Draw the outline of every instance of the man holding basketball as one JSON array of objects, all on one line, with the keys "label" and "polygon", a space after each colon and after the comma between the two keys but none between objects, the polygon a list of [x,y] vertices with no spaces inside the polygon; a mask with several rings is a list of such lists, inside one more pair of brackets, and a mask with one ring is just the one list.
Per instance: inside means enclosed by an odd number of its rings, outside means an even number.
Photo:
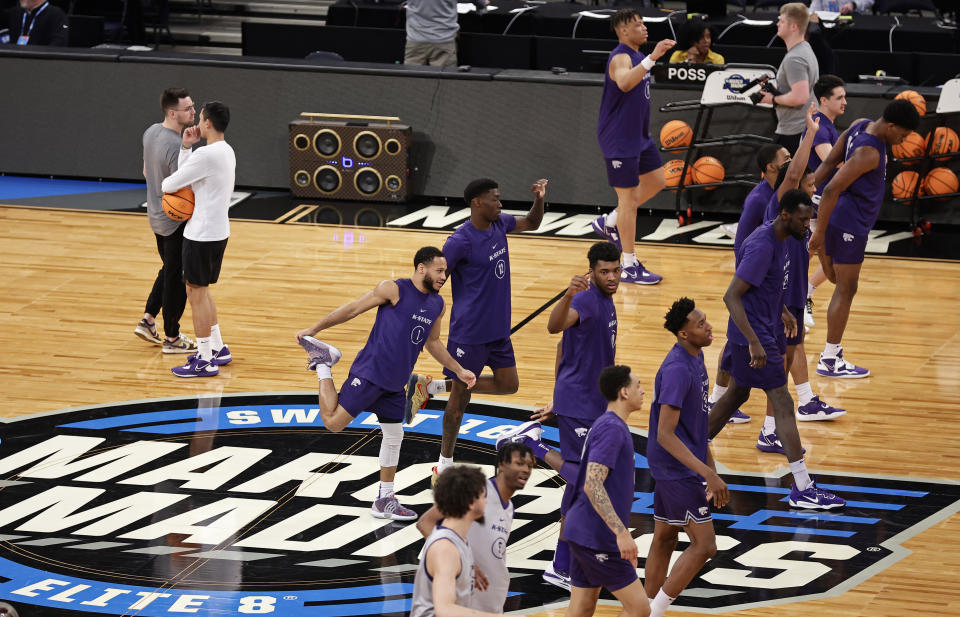
[{"label": "man holding basketball", "polygon": [[[163,192],[170,193],[190,185],[195,195],[194,213],[184,226],[182,258],[184,282],[191,307],[195,332],[198,339],[198,352],[188,357],[187,364],[173,368],[172,372],[180,378],[217,376],[218,366],[230,363],[232,357],[220,334],[216,306],[208,287],[217,282],[225,249],[230,232],[228,214],[231,196],[234,188],[236,160],[233,149],[225,140],[224,134],[230,119],[229,109],[223,103],[214,101],[206,104],[201,111],[199,124],[184,131],[180,148],[177,171],[162,182]],[[206,139],[206,145],[193,152],[192,147],[202,139]]]},{"label": "man holding basketball", "polygon": [[649,72],[657,61],[676,44],[673,40],[661,40],[650,55],[645,57],[638,49],[649,38],[642,17],[637,9],[621,9],[611,17],[611,26],[620,42],[609,56],[604,81],[597,135],[605,161],[609,184],[617,193],[618,206],[614,212],[593,221],[593,231],[622,248],[622,262],[621,281],[649,285],[658,284],[663,277],[647,270],[638,260],[635,253],[636,219],[638,207],[664,188],[665,178],[659,151],[649,133],[650,115],[650,85]]},{"label": "man holding basketball", "polygon": [[[154,123],[143,133],[143,174],[146,180],[148,221],[156,239],[156,244],[162,263],[146,303],[144,314],[134,333],[145,341],[162,346],[162,353],[190,353],[196,351],[196,344],[180,332],[180,321],[186,304],[186,293],[182,278],[181,255],[185,222],[174,221],[164,213],[161,206],[162,191],[160,184],[177,169],[182,130],[194,123],[195,113],[194,104],[185,88],[168,88],[162,93],[161,104],[164,115],[162,123]],[[162,307],[165,339],[161,339],[154,319],[160,314]]]}]

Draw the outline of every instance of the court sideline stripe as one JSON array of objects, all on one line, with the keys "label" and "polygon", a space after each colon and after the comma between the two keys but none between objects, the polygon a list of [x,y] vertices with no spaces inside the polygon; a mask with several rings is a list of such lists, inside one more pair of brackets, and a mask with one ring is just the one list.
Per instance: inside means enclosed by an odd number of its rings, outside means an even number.
[{"label": "court sideline stripe", "polygon": [[568,290],[564,289],[552,298],[538,308],[512,328],[510,332],[511,335],[531,321],[561,298]]}]

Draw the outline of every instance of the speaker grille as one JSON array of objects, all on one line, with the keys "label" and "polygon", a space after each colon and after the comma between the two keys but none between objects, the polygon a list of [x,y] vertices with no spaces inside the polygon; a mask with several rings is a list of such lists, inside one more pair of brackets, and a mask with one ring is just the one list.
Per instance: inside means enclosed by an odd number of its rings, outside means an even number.
[{"label": "speaker grille", "polygon": [[341,141],[339,136],[335,131],[328,129],[322,129],[315,134],[313,141],[314,148],[318,155],[325,157],[331,157],[335,156],[340,152],[341,146]]},{"label": "speaker grille", "polygon": [[366,196],[372,196],[379,192],[382,186],[382,178],[378,171],[372,168],[364,168],[356,173],[354,177],[355,188],[362,194]]},{"label": "speaker grille", "polygon": [[293,140],[294,147],[299,151],[303,151],[307,150],[310,146],[310,140],[308,136],[304,134],[297,134]]},{"label": "speaker grille", "polygon": [[308,187],[311,183],[311,176],[309,172],[305,170],[297,170],[294,175],[294,181],[298,187]]},{"label": "speaker grille", "polygon": [[385,185],[388,191],[394,192],[399,191],[402,186],[402,182],[400,178],[395,175],[389,175],[385,180]]},{"label": "speaker grille", "polygon": [[384,143],[384,148],[387,154],[392,155],[396,155],[400,152],[402,148],[400,143],[397,139],[391,138]]},{"label": "speaker grille", "polygon": [[368,160],[374,159],[381,153],[382,147],[382,143],[378,135],[370,131],[361,131],[355,138],[353,143],[355,151],[358,157]]},{"label": "speaker grille", "polygon": [[326,165],[318,168],[314,173],[313,179],[316,187],[320,192],[327,194],[332,193],[339,189],[342,181],[340,172],[336,168]]}]

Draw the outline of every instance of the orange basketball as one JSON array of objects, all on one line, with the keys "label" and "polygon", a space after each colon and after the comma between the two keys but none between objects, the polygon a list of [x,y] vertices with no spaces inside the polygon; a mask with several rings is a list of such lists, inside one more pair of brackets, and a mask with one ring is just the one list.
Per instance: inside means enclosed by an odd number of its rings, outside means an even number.
[{"label": "orange basketball", "polygon": [[[896,145],[892,146],[892,154],[898,159],[911,158],[923,156],[926,147],[924,139],[918,133],[911,131],[901,143]],[[913,165],[917,161],[907,161],[903,165]]]},{"label": "orange basketball", "polygon": [[923,195],[939,195],[957,192],[960,187],[960,181],[955,173],[950,169],[942,167],[932,169],[924,178],[921,187]]},{"label": "orange basketball", "polygon": [[921,94],[913,90],[905,90],[896,95],[895,99],[902,99],[910,101],[914,106],[920,116],[924,116],[926,111],[926,100]]},{"label": "orange basketball", "polygon": [[178,221],[183,221],[187,220],[192,216],[194,209],[195,196],[193,190],[188,186],[180,189],[173,193],[164,193],[162,200],[162,207],[166,215],[172,219]]},{"label": "orange basketball", "polygon": [[891,185],[893,198],[901,199],[910,198],[914,196],[919,179],[919,174],[914,171],[903,171],[894,178]]},{"label": "orange basketball", "polygon": [[[693,179],[695,184],[702,184],[719,182],[723,181],[725,175],[725,171],[721,162],[717,159],[711,156],[705,156],[698,159],[693,166]],[[711,190],[717,187],[708,187],[707,190]]]},{"label": "orange basketball", "polygon": [[660,139],[662,147],[667,148],[676,148],[689,146],[692,142],[692,129],[686,122],[679,120],[673,120],[666,123],[662,128],[660,132]]},{"label": "orange basketball", "polygon": [[[948,127],[942,126],[936,128],[934,132],[928,135],[924,144],[929,147],[929,151],[932,155],[956,153],[960,147],[960,141],[956,132]],[[949,157],[934,157],[938,160],[945,160]],[[933,143],[930,146],[931,134]]]},{"label": "orange basketball", "polygon": [[[667,162],[664,166],[664,171],[667,187],[675,187],[679,186],[680,180],[684,165],[684,160],[680,159],[674,159]],[[692,178],[692,166],[687,169],[683,184],[688,185],[693,183]],[[673,192],[676,192],[674,188]]]}]

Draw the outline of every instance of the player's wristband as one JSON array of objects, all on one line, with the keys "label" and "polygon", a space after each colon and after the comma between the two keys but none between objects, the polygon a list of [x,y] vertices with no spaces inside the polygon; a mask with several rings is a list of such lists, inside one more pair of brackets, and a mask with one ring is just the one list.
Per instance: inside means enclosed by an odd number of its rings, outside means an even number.
[{"label": "player's wristband", "polygon": [[641,62],[641,66],[649,72],[656,63],[657,62],[649,56],[644,58]]}]

